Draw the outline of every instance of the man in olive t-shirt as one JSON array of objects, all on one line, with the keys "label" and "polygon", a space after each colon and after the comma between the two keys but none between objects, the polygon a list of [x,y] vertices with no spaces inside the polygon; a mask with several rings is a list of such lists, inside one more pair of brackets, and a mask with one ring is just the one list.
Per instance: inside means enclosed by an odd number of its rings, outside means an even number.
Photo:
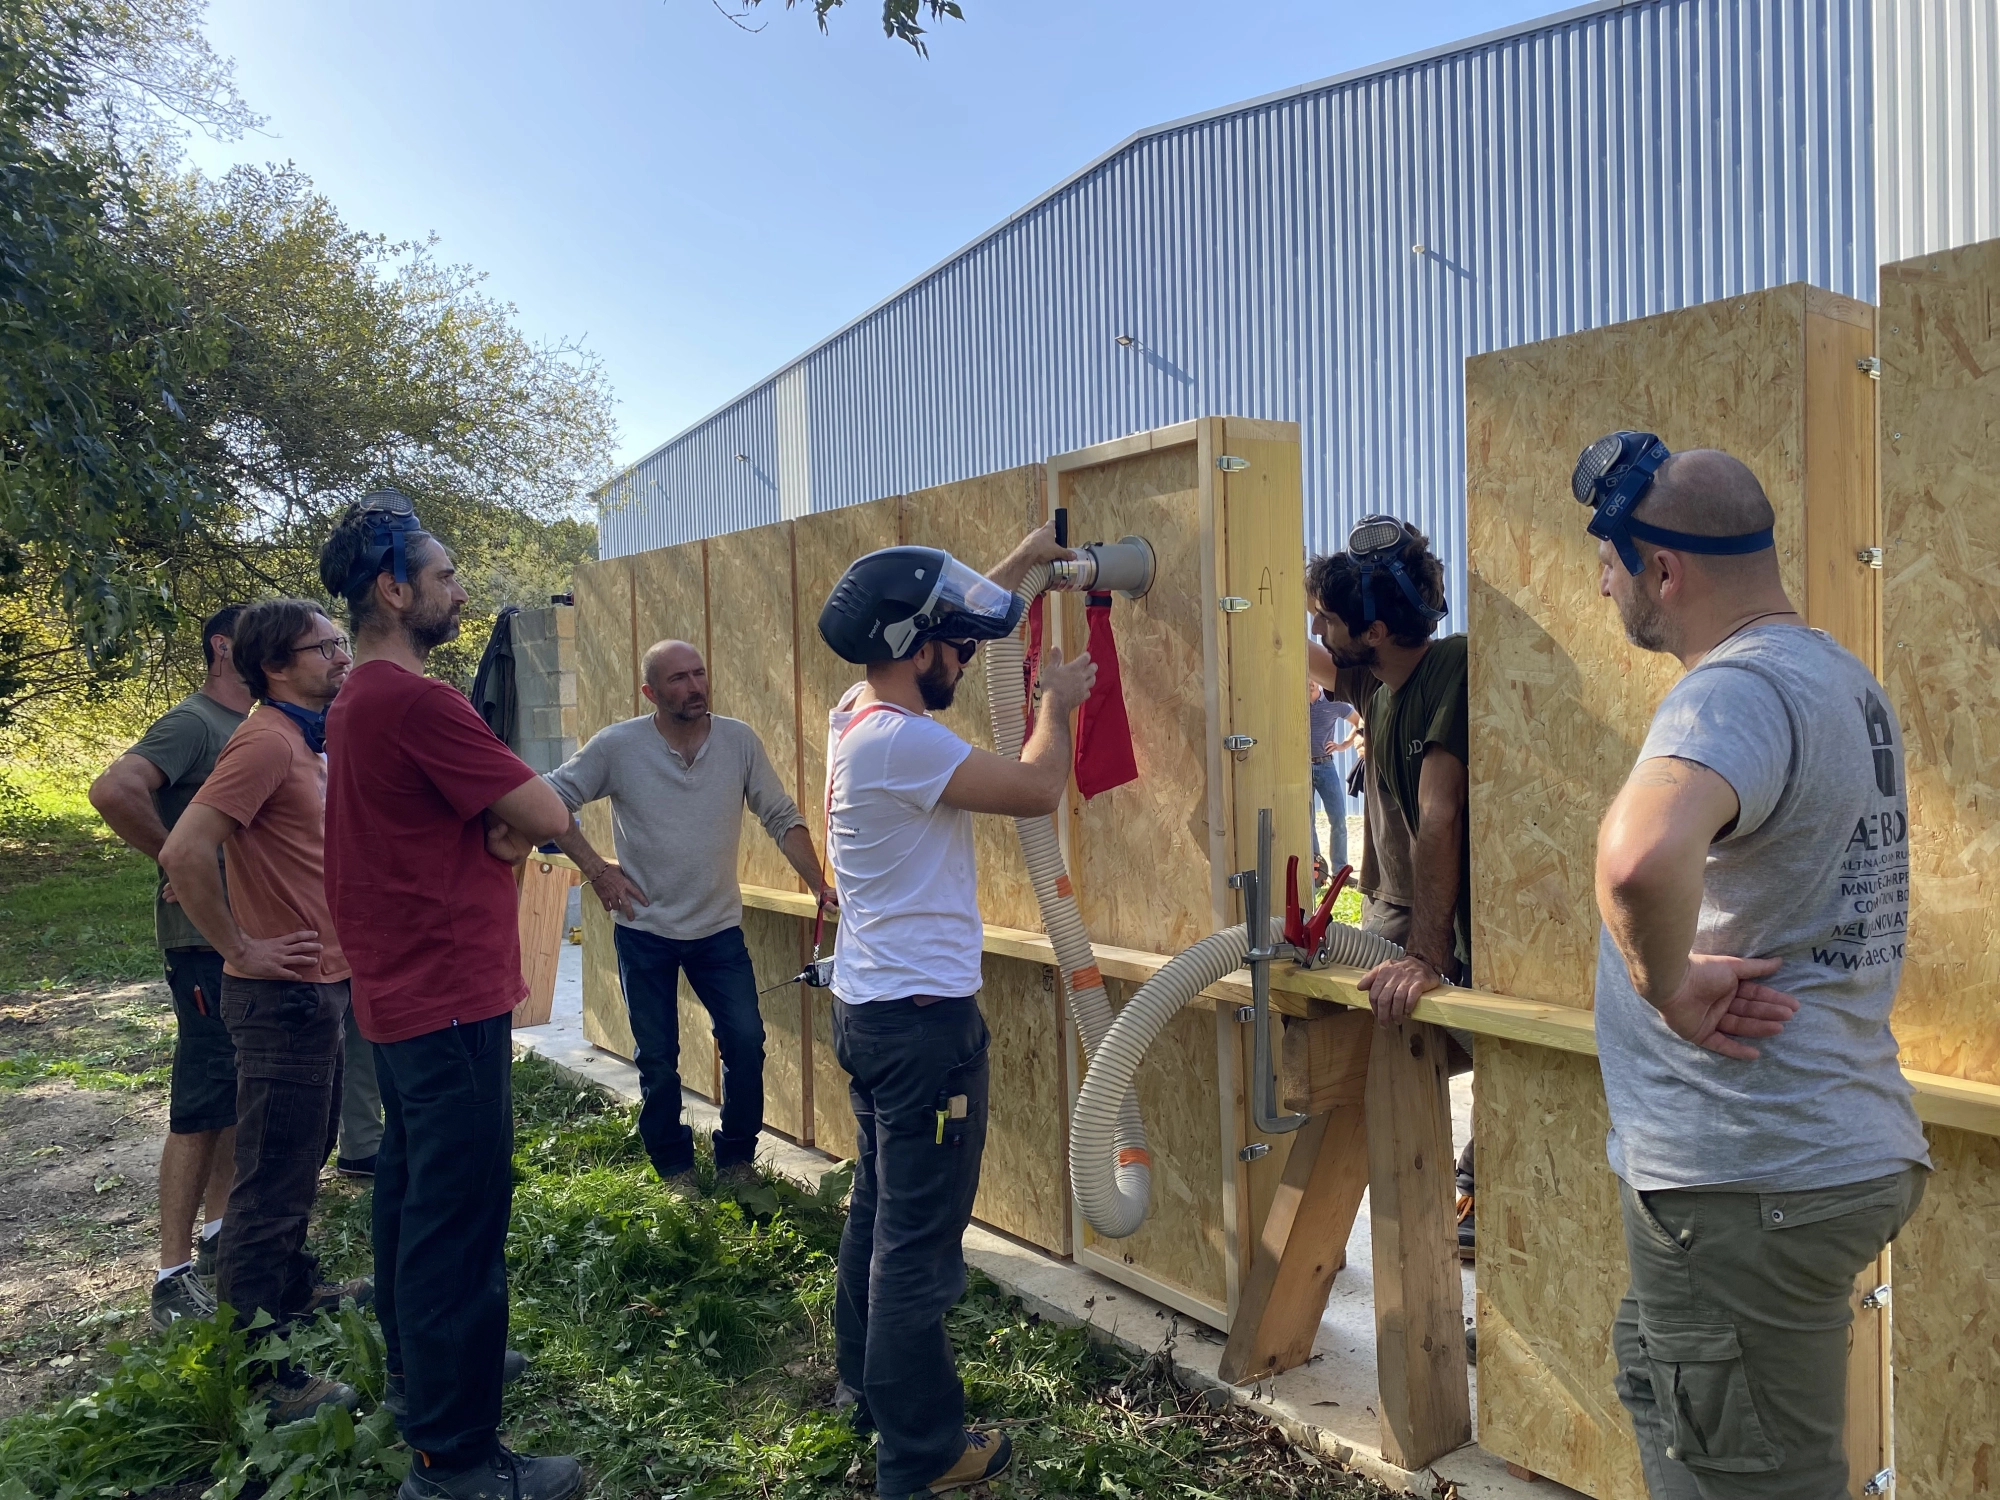
[{"label": "man in olive t-shirt", "polygon": [[[161,1329],[180,1316],[207,1317],[213,1310],[214,1247],[232,1184],[236,1089],[235,1051],[221,1014],[222,960],[175,901],[162,871],[156,891],[155,923],[178,1027],[170,1088],[169,1132],[160,1162],[160,1256],[150,1315]],[[231,658],[231,634],[241,607],[231,605],[202,624],[207,675],[201,689],[174,706],[91,785],[91,804],[124,842],[156,861],[170,831],[212,770],[215,760],[252,705]],[[192,1235],[197,1207],[205,1216],[198,1256]]]}]

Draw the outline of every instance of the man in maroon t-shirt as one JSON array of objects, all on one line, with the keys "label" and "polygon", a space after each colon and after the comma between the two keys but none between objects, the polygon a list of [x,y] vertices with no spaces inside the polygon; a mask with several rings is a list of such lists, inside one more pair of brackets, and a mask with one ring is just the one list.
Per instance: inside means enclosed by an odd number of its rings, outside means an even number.
[{"label": "man in maroon t-shirt", "polygon": [[497,1441],[509,1310],[503,1252],[512,1195],[511,1011],[523,995],[512,862],[569,827],[569,811],[553,790],[497,739],[460,691],[423,673],[428,652],[456,636],[464,600],[449,553],[420,528],[407,498],[384,490],[349,508],[319,556],[322,583],[347,601],[356,663],[328,714],[325,884],[331,914],[352,972],[352,1000],[360,1033],[372,1043],[386,1120],[373,1191],[376,1309],[387,1347],[391,1407],[414,1457],[400,1500],[460,1500],[497,1493],[523,1500],[562,1500],[582,1487],[576,1460],[515,1455]]}]

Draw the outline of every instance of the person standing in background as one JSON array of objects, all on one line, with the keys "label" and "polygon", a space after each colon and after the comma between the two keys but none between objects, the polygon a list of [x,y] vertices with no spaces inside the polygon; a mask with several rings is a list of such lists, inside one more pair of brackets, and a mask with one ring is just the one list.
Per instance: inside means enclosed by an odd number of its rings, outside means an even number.
[{"label": "person standing in background", "polygon": [[1332,698],[1318,682],[1309,682],[1310,749],[1312,762],[1311,780],[1313,799],[1326,810],[1330,827],[1330,859],[1323,857],[1317,818],[1308,807],[1313,837],[1314,887],[1324,884],[1336,870],[1349,863],[1345,779],[1335,758],[1338,752],[1355,744],[1359,719],[1352,704]]},{"label": "person standing in background", "polygon": [[[223,960],[179,907],[162,869],[155,896],[156,935],[175,1012],[176,1036],[169,1099],[169,1129],[159,1167],[160,1250],[148,1317],[162,1331],[179,1317],[205,1318],[214,1312],[215,1247],[232,1184],[237,1085],[235,1051],[221,1012]],[[231,633],[242,606],[229,604],[201,624],[206,675],[202,688],[173,707],[94,781],[88,794],[93,807],[124,843],[157,862],[171,830],[207,777],[222,749],[249,712],[253,700],[231,661]],[[193,1227],[198,1208],[206,1216],[197,1245]]]}]

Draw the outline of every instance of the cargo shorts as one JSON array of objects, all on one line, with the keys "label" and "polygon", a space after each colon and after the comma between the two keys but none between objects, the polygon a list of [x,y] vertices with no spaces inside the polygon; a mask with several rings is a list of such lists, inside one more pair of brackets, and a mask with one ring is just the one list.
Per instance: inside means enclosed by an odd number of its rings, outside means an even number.
[{"label": "cargo shorts", "polygon": [[169,949],[164,952],[165,969],[177,1025],[170,1080],[169,1131],[173,1134],[198,1134],[222,1130],[237,1124],[237,1075],[235,1046],[222,1015],[223,959],[211,949]]},{"label": "cargo shorts", "polygon": [[1612,1327],[1619,1397],[1632,1417],[1649,1494],[1655,1500],[1838,1500],[1848,1494],[1843,1442],[1852,1290],[1856,1279],[1909,1219],[1922,1199],[1928,1170],[1915,1164],[1900,1172],[1840,1187],[1775,1193],[1686,1190],[1644,1192],[1619,1184],[1632,1281]]}]

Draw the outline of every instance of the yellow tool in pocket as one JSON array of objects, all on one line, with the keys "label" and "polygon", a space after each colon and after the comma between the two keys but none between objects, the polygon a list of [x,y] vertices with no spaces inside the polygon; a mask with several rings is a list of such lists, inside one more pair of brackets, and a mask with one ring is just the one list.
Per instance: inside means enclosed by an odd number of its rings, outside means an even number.
[{"label": "yellow tool in pocket", "polygon": [[946,1108],[937,1110],[936,1144],[943,1144],[947,1120],[961,1120],[967,1117],[968,1110],[968,1097],[962,1093],[948,1097]]}]

